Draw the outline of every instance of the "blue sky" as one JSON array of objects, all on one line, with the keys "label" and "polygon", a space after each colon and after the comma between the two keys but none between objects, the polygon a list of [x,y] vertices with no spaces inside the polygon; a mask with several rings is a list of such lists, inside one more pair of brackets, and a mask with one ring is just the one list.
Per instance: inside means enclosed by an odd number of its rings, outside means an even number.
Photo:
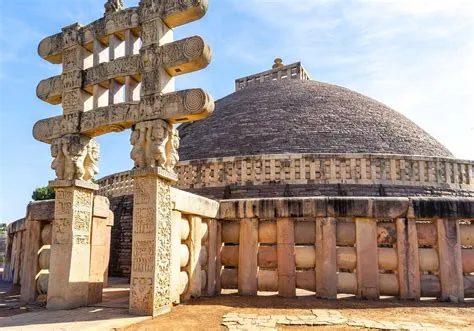
[{"label": "blue sky", "polygon": [[[233,92],[235,78],[269,69],[275,57],[282,57],[286,63],[302,61],[313,79],[348,87],[388,104],[418,124],[444,144],[459,158],[474,160],[474,0],[395,0],[391,1],[295,0],[210,0],[209,13],[201,20],[176,30],[175,37],[179,39],[196,34],[203,36],[213,49],[214,59],[208,69],[178,78],[177,88],[203,87],[217,99]],[[23,217],[33,189],[45,185],[54,175],[50,167],[51,159],[48,145],[35,141],[31,134],[32,125],[40,119],[61,114],[61,108],[41,102],[35,95],[36,86],[41,79],[59,74],[60,67],[46,62],[37,56],[37,45],[41,39],[76,21],[86,24],[103,15],[103,0],[26,0],[0,1],[0,221],[11,221]],[[131,168],[129,134],[126,132],[99,137],[102,154],[99,177]],[[138,0],[125,0],[126,6],[137,6]]]}]

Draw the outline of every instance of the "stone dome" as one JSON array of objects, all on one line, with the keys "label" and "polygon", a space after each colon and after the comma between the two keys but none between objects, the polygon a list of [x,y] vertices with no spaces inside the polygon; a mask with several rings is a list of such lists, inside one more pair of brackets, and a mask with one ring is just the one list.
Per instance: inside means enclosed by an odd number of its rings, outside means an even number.
[{"label": "stone dome", "polygon": [[203,121],[185,124],[180,126],[181,143],[180,154],[182,160],[202,159],[233,156],[294,153],[333,153],[396,154],[441,157],[453,157],[450,151],[418,126],[399,113],[383,104],[349,89],[316,81],[306,80],[287,79],[280,81],[272,81],[256,84],[237,91],[217,101],[214,115]]}]

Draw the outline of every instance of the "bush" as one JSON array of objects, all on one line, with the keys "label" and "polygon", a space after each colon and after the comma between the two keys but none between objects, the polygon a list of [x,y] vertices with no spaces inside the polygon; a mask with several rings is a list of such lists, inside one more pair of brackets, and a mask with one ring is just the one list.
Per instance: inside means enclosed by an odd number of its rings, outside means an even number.
[{"label": "bush", "polygon": [[46,200],[55,199],[55,192],[53,188],[49,187],[41,187],[43,188],[38,188],[33,191],[32,198],[33,200],[38,201]]}]

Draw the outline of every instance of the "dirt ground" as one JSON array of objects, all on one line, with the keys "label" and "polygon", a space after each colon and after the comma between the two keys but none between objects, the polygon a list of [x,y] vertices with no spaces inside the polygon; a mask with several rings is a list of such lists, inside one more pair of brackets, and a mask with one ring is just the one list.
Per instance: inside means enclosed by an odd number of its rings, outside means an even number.
[{"label": "dirt ground", "polygon": [[[450,328],[470,330],[474,330],[474,301],[461,304],[441,303],[434,300],[417,302],[409,301],[399,301],[392,299],[387,299],[379,301],[358,301],[352,298],[346,298],[335,300],[327,300],[319,299],[309,296],[293,298],[283,298],[276,296],[242,297],[235,294],[227,294],[219,297],[203,298],[175,307],[171,313],[124,329],[128,331],[157,330],[227,330],[221,324],[223,315],[227,313],[234,313],[266,315],[311,315],[311,309],[335,309],[339,311],[346,317],[354,317],[381,321],[404,322],[422,322],[435,324],[441,328]],[[302,327],[279,326],[279,330],[310,330],[316,327]],[[357,329],[346,326],[335,326],[331,327],[317,327],[319,330],[329,329],[334,330],[340,330]]]},{"label": "dirt ground", "polygon": [[[444,329],[455,329],[474,330],[474,300],[470,299],[461,304],[442,303],[435,300],[411,301],[399,301],[390,298],[377,301],[360,301],[350,297],[340,298],[336,300],[323,300],[307,294],[294,298],[282,298],[275,295],[269,295],[254,297],[242,297],[235,294],[228,293],[217,297],[199,299],[174,307],[171,313],[124,329],[128,331],[157,330],[183,330],[187,331],[202,330],[227,330],[221,325],[223,315],[227,313],[255,314],[260,315],[288,315],[292,316],[311,315],[311,309],[334,309],[340,312],[347,318],[359,318],[377,321],[430,323]],[[24,306],[19,303],[19,287],[0,281],[0,318],[41,309],[45,309],[42,305]],[[129,289],[125,279],[109,279],[111,289],[104,291],[104,301],[103,306],[120,307],[124,308],[128,307]],[[343,330],[356,329],[345,326],[336,326],[318,327],[318,330]],[[310,330],[317,327],[302,327],[278,326],[279,330]]]}]

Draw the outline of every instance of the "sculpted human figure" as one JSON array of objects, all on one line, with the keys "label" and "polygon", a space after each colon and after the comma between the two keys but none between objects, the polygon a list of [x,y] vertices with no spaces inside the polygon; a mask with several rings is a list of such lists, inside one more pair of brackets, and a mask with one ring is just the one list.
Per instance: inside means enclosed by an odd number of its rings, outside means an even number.
[{"label": "sculpted human figure", "polygon": [[167,131],[164,127],[157,125],[148,129],[148,141],[150,142],[149,146],[150,150],[150,160],[148,164],[153,168],[160,167],[166,168],[165,167],[167,159],[166,146],[168,142],[169,138]]},{"label": "sculpted human figure", "polygon": [[87,146],[90,138],[84,136],[76,135],[69,136],[63,137],[62,147],[62,151],[64,155],[65,159],[65,163],[64,178],[62,179],[69,180],[84,180],[85,171],[84,166],[85,159],[88,151]]},{"label": "sculpted human figure", "polygon": [[172,129],[170,133],[172,138],[168,145],[169,145],[169,150],[168,154],[167,167],[168,171],[173,171],[173,170],[178,163],[179,161],[179,156],[178,151],[180,144],[180,142],[179,131],[175,129]]},{"label": "sculpted human figure", "polygon": [[136,168],[140,169],[145,167],[145,152],[144,148],[145,144],[145,134],[139,129],[134,129],[131,134],[130,141],[132,148],[130,155],[132,160],[134,161],[134,168]]},{"label": "sculpted human figure", "polygon": [[53,158],[53,160],[51,164],[51,169],[55,170],[56,176],[58,179],[62,179],[64,175],[65,161],[61,145],[61,139],[55,139],[51,145],[51,155]]},{"label": "sculpted human figure", "polygon": [[87,155],[85,159],[84,164],[85,171],[84,180],[89,181],[94,179],[95,175],[97,175],[99,172],[98,162],[100,157],[100,151],[98,143],[93,139],[89,142],[89,143],[87,147]]}]

